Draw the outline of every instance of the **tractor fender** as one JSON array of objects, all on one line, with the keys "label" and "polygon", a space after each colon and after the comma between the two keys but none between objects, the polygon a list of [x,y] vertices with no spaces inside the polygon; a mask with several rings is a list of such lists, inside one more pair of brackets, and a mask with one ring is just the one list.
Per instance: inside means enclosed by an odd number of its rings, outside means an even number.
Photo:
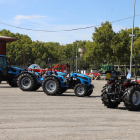
[{"label": "tractor fender", "polygon": [[36,74],[29,71],[24,71],[19,74],[15,76],[19,77],[21,74],[27,74],[32,75],[34,79],[36,82],[37,84],[37,78]]},{"label": "tractor fender", "polygon": [[60,78],[57,77],[59,76],[53,75],[46,75],[44,78],[44,79],[48,77],[55,77],[56,80],[57,78],[59,82],[61,86],[62,86]]}]

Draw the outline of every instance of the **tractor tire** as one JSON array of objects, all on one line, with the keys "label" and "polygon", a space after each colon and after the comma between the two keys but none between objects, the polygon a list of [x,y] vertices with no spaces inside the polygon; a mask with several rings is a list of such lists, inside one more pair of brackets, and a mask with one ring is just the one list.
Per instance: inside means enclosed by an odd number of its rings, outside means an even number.
[{"label": "tractor tire", "polygon": [[125,93],[124,100],[124,104],[127,110],[132,111],[136,111],[140,110],[140,87],[135,87],[137,86],[129,88],[128,88]]},{"label": "tractor tire", "polygon": [[106,79],[107,81],[110,77],[111,79],[111,75],[108,71],[106,74]]},{"label": "tractor tire", "polygon": [[61,86],[58,80],[59,79],[57,79],[54,77],[49,77],[45,78],[42,84],[43,91],[48,95],[52,95],[53,96],[57,95],[61,95]]},{"label": "tractor tire", "polygon": [[12,87],[18,87],[17,82],[18,81],[14,80],[12,81],[8,81],[8,84]]},{"label": "tractor tire", "polygon": [[38,84],[37,84],[36,85],[33,91],[39,90],[38,89],[42,86]]},{"label": "tractor tire", "polygon": [[93,90],[89,90],[86,95],[86,96],[90,96],[92,94]]},{"label": "tractor tire", "polygon": [[105,90],[103,90],[101,97],[102,102],[104,105],[105,106],[108,108],[117,108],[120,103],[118,102],[112,102],[110,98],[107,94]]},{"label": "tractor tire", "polygon": [[63,94],[67,89],[67,87],[62,87],[61,90],[61,94]]},{"label": "tractor tire", "polygon": [[0,84],[2,81],[3,77],[1,71],[0,74]]},{"label": "tractor tire", "polygon": [[79,97],[82,97],[87,96],[88,91],[86,86],[83,84],[77,84],[74,88],[75,95]]},{"label": "tractor tire", "polygon": [[25,73],[27,74],[21,74],[18,78],[17,83],[21,90],[26,91],[35,91],[36,82],[33,76],[29,74]]}]

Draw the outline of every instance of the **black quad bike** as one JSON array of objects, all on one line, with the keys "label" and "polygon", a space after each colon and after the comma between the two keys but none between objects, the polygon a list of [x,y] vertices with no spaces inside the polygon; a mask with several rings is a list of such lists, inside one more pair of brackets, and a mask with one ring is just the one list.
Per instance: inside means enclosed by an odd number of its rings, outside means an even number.
[{"label": "black quad bike", "polygon": [[[127,110],[132,111],[136,111],[140,110],[140,86],[138,82],[137,81],[137,76],[133,82],[131,79],[127,79],[126,76],[122,75],[119,76],[119,79],[117,75],[112,75],[112,77],[108,80],[106,85],[103,88],[101,96],[102,103],[108,108],[117,108],[120,103],[120,102],[124,102],[124,104]],[[137,63],[136,65],[137,59],[137,57],[139,57],[140,55],[136,56],[135,59],[135,75],[137,75],[136,73]]]}]

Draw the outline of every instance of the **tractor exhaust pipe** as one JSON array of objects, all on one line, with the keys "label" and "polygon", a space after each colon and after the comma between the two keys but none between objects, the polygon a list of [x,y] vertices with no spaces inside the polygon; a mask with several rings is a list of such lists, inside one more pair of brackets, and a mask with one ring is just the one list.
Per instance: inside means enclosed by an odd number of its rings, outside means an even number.
[{"label": "tractor exhaust pipe", "polygon": [[51,59],[51,75],[52,73],[52,59],[53,58],[48,58],[48,71],[49,69],[49,60]]}]

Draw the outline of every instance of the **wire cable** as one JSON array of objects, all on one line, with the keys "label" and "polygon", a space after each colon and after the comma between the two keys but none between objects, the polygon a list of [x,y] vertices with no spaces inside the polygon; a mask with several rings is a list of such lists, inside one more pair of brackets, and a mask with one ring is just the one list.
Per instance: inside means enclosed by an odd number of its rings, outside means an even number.
[{"label": "wire cable", "polygon": [[[38,30],[32,29],[21,27],[11,25],[1,22],[0,23],[1,24],[6,25],[12,27],[21,29],[35,31],[48,32],[63,32],[64,31],[64,32],[68,31],[81,30],[95,27],[100,26],[100,25],[91,26],[80,28],[71,29],[67,30],[62,30],[54,31],[49,30],[51,31],[47,30]],[[130,17],[129,17],[121,19],[115,21],[109,22],[112,23],[117,22],[128,19],[134,17],[132,16]],[[138,14],[134,16],[139,16],[140,14]]]}]

